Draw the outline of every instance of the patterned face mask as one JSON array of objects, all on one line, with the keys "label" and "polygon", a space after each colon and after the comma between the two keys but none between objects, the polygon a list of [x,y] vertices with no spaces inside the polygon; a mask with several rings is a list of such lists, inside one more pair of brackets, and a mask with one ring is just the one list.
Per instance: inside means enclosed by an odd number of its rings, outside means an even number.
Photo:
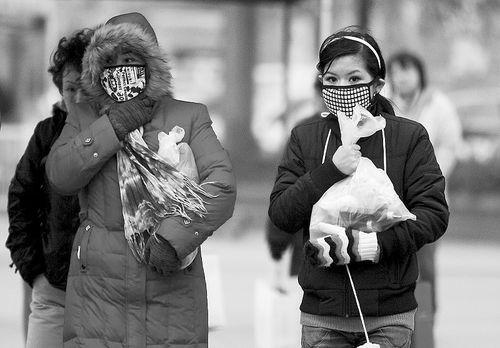
[{"label": "patterned face mask", "polygon": [[322,92],[324,102],[330,112],[335,115],[337,111],[343,111],[348,117],[352,116],[354,106],[358,104],[366,109],[371,104],[370,86],[376,81],[375,80],[365,84],[359,84],[348,86],[329,86],[323,85]]},{"label": "patterned face mask", "polygon": [[105,68],[100,77],[101,85],[110,97],[117,102],[124,102],[133,99],[146,89],[146,82],[145,65],[127,65],[125,66],[114,66]]}]

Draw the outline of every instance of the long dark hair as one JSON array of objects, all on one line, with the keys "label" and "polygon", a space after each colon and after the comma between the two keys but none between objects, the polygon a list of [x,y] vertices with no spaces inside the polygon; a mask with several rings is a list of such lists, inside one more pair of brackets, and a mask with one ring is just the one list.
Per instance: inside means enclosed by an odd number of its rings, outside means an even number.
[{"label": "long dark hair", "polygon": [[[350,26],[327,37],[322,44],[319,51],[319,60],[316,67],[320,74],[323,74],[329,67],[334,60],[343,56],[353,55],[357,55],[362,58],[365,63],[367,71],[375,78],[385,79],[386,73],[385,63],[380,49],[374,38],[368,32],[362,31],[358,26]],[[372,114],[379,114],[382,112],[394,114],[394,110],[390,101],[384,97],[377,93],[373,98],[369,110]],[[352,36],[363,40],[373,47],[377,54],[380,61],[380,67],[377,57],[371,49],[362,43],[353,40],[342,38],[346,36]]]}]

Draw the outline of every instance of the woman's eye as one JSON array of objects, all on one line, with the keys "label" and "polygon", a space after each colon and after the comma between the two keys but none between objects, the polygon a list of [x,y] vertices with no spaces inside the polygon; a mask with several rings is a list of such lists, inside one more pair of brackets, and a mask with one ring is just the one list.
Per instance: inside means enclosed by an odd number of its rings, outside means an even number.
[{"label": "woman's eye", "polygon": [[357,76],[352,76],[350,79],[350,81],[356,83],[354,82],[358,82],[362,79]]},{"label": "woman's eye", "polygon": [[335,77],[331,76],[327,76],[324,80],[324,82],[328,83],[332,84],[330,83],[334,83],[338,80]]},{"label": "woman's eye", "polygon": [[133,57],[127,57],[124,59],[125,63],[135,63],[136,61],[137,60]]}]

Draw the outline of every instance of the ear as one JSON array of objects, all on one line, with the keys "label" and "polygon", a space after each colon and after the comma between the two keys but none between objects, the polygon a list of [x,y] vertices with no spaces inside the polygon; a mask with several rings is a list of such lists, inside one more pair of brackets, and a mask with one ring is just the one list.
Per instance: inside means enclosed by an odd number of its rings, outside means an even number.
[{"label": "ear", "polygon": [[379,93],[381,91],[385,84],[385,80],[381,78],[379,78],[373,85],[373,87],[374,95]]}]

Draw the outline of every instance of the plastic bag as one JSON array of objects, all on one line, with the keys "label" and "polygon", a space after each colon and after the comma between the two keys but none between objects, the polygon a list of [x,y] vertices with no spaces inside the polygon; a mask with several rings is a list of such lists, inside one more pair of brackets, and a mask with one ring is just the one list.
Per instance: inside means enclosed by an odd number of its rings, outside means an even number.
[{"label": "plastic bag", "polygon": [[[184,142],[181,142],[185,134],[184,129],[176,125],[168,134],[161,132],[158,133],[158,140],[159,144],[158,155],[169,164],[175,168],[180,172],[193,180],[197,183],[199,183],[199,176],[193,152],[188,144]],[[181,260],[181,264],[180,269],[184,269],[192,263],[198,252],[198,247],[194,251]]]},{"label": "plastic bag", "polygon": [[[331,234],[332,228],[339,226],[345,228],[349,227],[365,232],[381,232],[401,221],[409,219],[415,220],[416,216],[408,211],[394,189],[392,182],[384,171],[378,168],[367,158],[362,156],[356,170],[353,174],[331,186],[313,207],[310,224],[310,240],[314,245],[319,240]],[[354,109],[352,119],[341,112],[337,112],[341,131],[342,145],[355,144],[361,137],[367,137],[384,128],[386,120],[380,116],[374,117],[365,109],[358,105]]]},{"label": "plastic bag", "polygon": [[302,298],[303,292],[298,283],[296,278],[289,278],[284,283],[286,291],[281,291],[275,288],[272,282],[264,278],[256,278],[254,285],[254,335],[256,348],[293,348],[300,347],[301,336],[300,312],[299,308]]}]

